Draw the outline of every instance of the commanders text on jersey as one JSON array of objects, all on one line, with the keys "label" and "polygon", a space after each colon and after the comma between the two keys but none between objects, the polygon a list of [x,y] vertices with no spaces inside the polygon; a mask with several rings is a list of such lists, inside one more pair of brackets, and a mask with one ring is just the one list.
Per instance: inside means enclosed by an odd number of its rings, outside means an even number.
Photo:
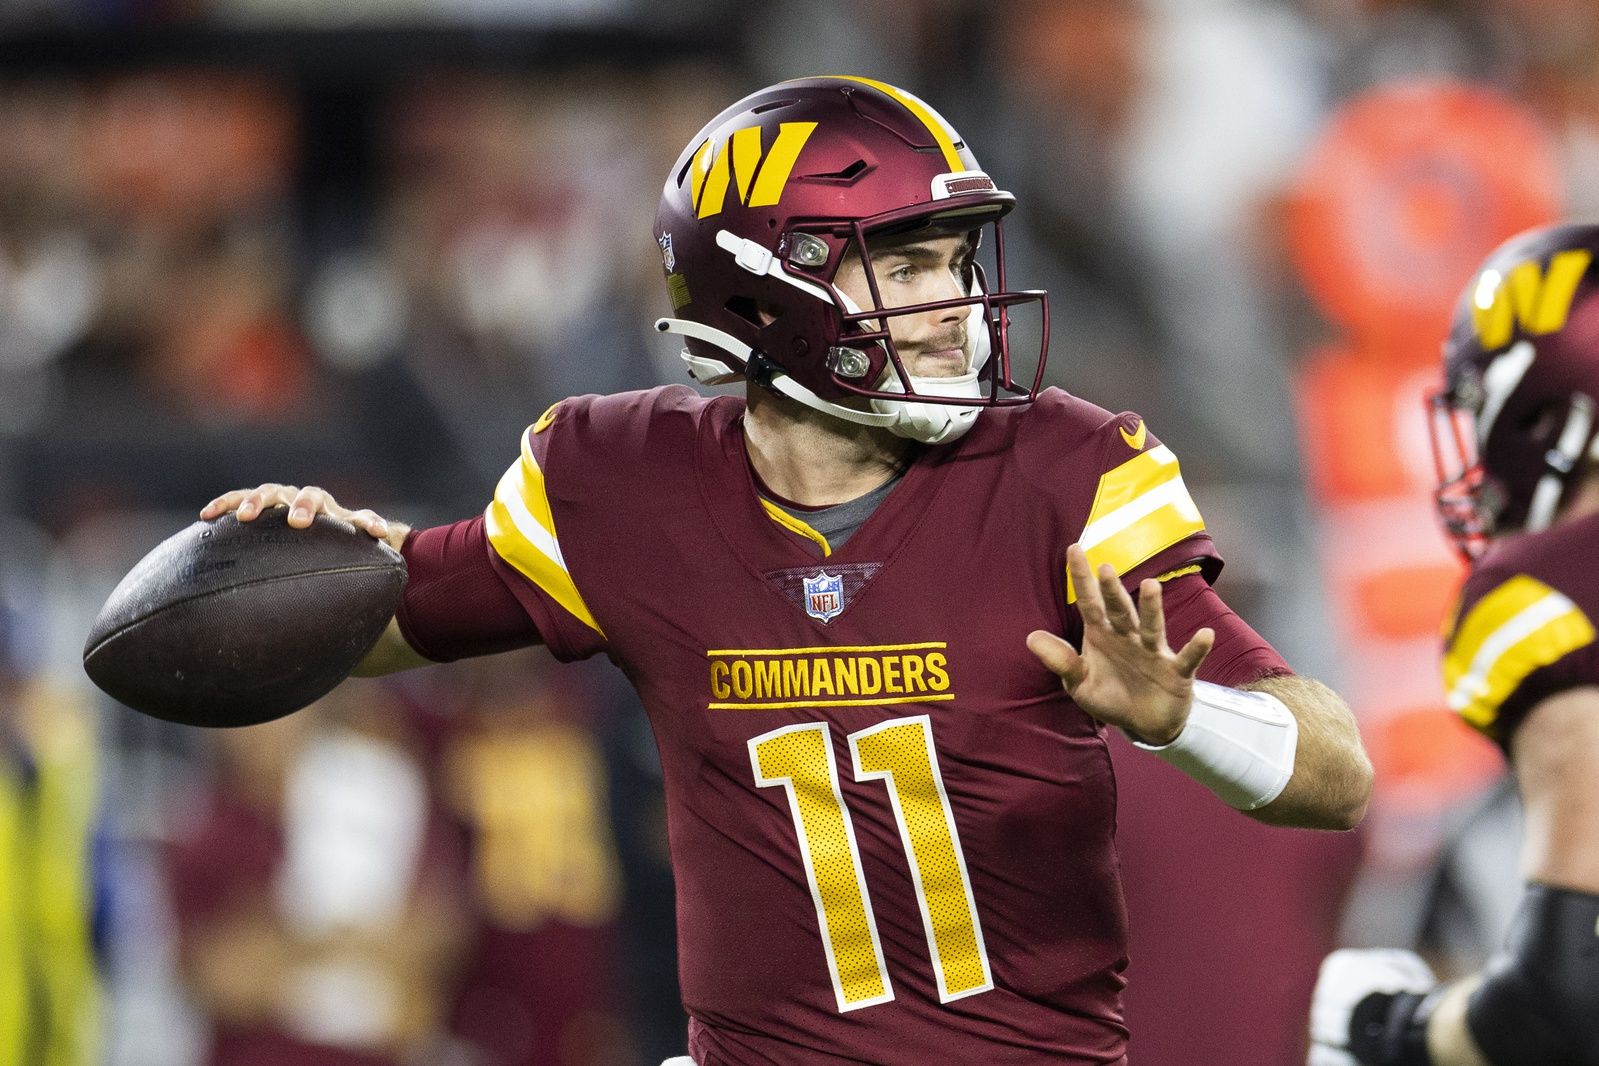
[{"label": "commanders text on jersey", "polygon": [[[757,700],[759,706],[771,706],[770,701],[804,701],[801,706],[823,706],[835,703],[891,702],[895,703],[944,701],[952,699],[944,642],[840,648],[808,648],[707,651],[712,709],[740,709]],[[874,696],[892,697],[874,702]]]}]

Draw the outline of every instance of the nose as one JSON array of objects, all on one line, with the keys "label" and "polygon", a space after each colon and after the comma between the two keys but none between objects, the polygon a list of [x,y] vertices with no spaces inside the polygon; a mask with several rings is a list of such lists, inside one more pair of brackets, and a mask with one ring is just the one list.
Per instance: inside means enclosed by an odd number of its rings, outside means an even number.
[{"label": "nose", "polygon": [[[934,300],[941,301],[961,298],[967,295],[958,278],[951,274],[945,274],[948,280],[938,287],[938,291],[930,296]],[[957,305],[937,310],[933,313],[937,322],[942,325],[964,321],[970,311],[966,306]]]}]

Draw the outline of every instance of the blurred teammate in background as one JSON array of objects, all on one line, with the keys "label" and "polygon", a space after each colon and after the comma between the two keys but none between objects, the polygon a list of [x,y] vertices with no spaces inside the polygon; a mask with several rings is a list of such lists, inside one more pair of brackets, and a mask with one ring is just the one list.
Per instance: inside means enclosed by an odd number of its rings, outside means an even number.
[{"label": "blurred teammate in background", "polygon": [[1450,707],[1505,748],[1526,807],[1523,865],[1528,884],[1505,946],[1480,975],[1440,987],[1421,958],[1404,950],[1343,950],[1324,962],[1312,1009],[1312,1066],[1587,1066],[1599,1063],[1599,790],[1599,644],[1592,619],[1599,618],[1599,576],[1592,564],[1599,536],[1599,225],[1565,225],[1529,231],[1504,244],[1482,266],[1461,297],[1445,347],[1445,383],[1432,402],[1440,510],[1451,536],[1471,562],[1471,571],[1447,629],[1444,669]]},{"label": "blurred teammate in background", "polygon": [[[109,906],[109,869],[97,835],[97,773],[92,720],[70,690],[58,688],[30,670],[22,652],[24,615],[7,601],[6,588],[0,588],[0,1063],[22,1066],[89,1066],[99,1060],[98,951]],[[20,561],[9,553],[0,559],[0,577],[15,577],[4,571]],[[14,547],[15,529],[6,527],[7,546]]]},{"label": "blurred teammate in background", "polygon": [[700,1066],[773,1062],[1125,1063],[1125,924],[1113,840],[1115,792],[1104,727],[1117,726],[1251,816],[1273,824],[1348,828],[1362,816],[1371,776],[1348,708],[1323,686],[1299,676],[1210,590],[1221,563],[1171,455],[1141,421],[1039,386],[1047,328],[1043,293],[1007,291],[1000,222],[1014,205],[944,120],[912,95],[866,78],[823,78],[781,83],[732,105],[693,139],[668,175],[655,230],[675,315],[657,327],[686,337],[685,362],[701,383],[747,382],[745,398],[704,399],[685,386],[560,402],[532,425],[484,516],[421,532],[337,505],[323,490],[271,484],[218,497],[203,517],[289,505],[291,525],[306,526],[319,509],[346,518],[405,552],[411,576],[398,616],[361,671],[380,672],[543,642],[562,660],[607,653],[639,688],[661,751],[678,897],[679,955],[692,1061]]}]

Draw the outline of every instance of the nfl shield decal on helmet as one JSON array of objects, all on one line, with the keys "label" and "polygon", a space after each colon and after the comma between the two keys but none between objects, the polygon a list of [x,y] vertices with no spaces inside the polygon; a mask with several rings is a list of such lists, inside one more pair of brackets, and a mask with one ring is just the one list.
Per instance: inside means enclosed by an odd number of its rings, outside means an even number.
[{"label": "nfl shield decal on helmet", "polygon": [[671,232],[664,232],[657,239],[662,253],[665,270],[671,273],[675,268],[676,262]]},{"label": "nfl shield decal on helmet", "polygon": [[813,577],[806,577],[803,582],[804,605],[807,614],[825,623],[840,614],[843,609],[843,575],[835,576],[822,572]]}]

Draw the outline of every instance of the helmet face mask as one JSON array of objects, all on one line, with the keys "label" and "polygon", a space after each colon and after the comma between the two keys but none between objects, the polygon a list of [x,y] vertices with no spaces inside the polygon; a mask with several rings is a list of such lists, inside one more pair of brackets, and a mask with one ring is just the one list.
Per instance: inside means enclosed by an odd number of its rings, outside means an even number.
[{"label": "helmet face mask", "polygon": [[1503,502],[1502,494],[1488,481],[1479,457],[1476,436],[1477,416],[1481,406],[1467,395],[1443,388],[1427,397],[1430,436],[1437,480],[1435,503],[1447,534],[1465,558],[1474,558],[1482,552],[1495,529],[1495,517]]},{"label": "helmet face mask", "polygon": [[[1006,290],[1001,219],[1015,202],[981,171],[958,135],[924,103],[888,85],[854,78],[819,78],[778,84],[740,101],[713,121],[690,143],[665,186],[656,227],[677,319],[662,319],[656,328],[687,336],[684,356],[696,378],[710,383],[743,377],[843,419],[879,426],[931,443],[955,439],[984,407],[1029,403],[1042,385],[1048,310],[1044,292]],[[961,283],[925,301],[898,303],[871,262],[881,248],[937,241],[956,235],[970,248]],[[943,377],[919,378],[902,347],[934,318],[965,312],[966,372],[977,385],[951,388]],[[1013,321],[1020,315],[1038,319],[1036,350],[1018,358]],[[863,269],[864,285],[840,286],[840,269],[851,260]]]},{"label": "helmet face mask", "polygon": [[1598,449],[1599,337],[1599,226],[1563,225],[1529,231],[1506,243],[1483,264],[1459,301],[1444,349],[1444,387],[1429,398],[1429,423],[1438,478],[1437,507],[1447,532],[1465,557],[1477,557],[1495,536],[1548,528],[1567,501],[1570,488],[1593,467]]},{"label": "helmet face mask", "polygon": [[[1035,366],[1031,375],[1021,381],[1009,351],[1017,306],[1041,303],[1038,294],[997,292],[989,285],[987,268],[979,260],[981,230],[964,232],[933,227],[875,237],[860,227],[843,249],[831,277],[816,279],[828,288],[837,311],[838,329],[824,365],[834,387],[841,393],[873,400],[899,401],[911,396],[926,402],[972,407],[974,397],[996,406],[1029,403],[1040,383],[1042,365]],[[913,356],[905,353],[905,321],[958,311],[965,319],[948,335],[965,351],[965,364],[959,376],[975,375],[983,380],[979,391],[966,397],[929,392],[917,383],[938,379],[915,375]],[[876,261],[903,248],[919,249],[947,238],[961,238],[958,278],[953,294],[941,299],[900,303],[884,296],[886,284]],[[846,286],[842,276],[848,268],[855,283]],[[1003,224],[995,219],[996,235]],[[1004,270],[1000,251],[998,270]],[[992,243],[1002,247],[1002,237]]]}]

